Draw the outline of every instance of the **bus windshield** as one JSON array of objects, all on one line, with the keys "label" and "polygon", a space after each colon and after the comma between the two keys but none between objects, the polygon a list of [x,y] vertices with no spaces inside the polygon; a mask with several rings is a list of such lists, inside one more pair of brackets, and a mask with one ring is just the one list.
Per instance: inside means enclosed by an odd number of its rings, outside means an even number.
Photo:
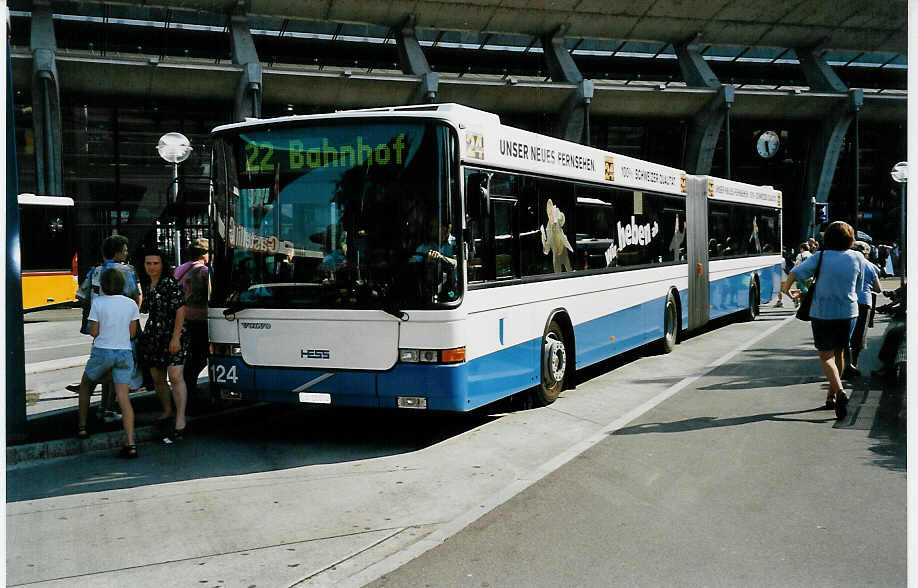
[{"label": "bus windshield", "polygon": [[229,308],[262,307],[305,308],[378,308],[399,316],[404,308],[438,308],[456,303],[461,295],[458,206],[450,154],[453,144],[448,127],[426,121],[390,121],[332,125],[263,127],[219,136],[215,144],[213,292],[211,306]]}]

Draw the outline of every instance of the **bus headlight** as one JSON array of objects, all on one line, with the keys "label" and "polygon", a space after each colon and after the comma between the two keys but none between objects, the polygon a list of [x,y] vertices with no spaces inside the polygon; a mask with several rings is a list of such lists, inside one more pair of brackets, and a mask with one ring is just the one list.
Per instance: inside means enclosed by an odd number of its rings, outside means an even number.
[{"label": "bus headlight", "polygon": [[399,349],[399,361],[403,363],[438,363],[442,364],[459,363],[466,361],[465,347],[459,347],[457,348],[440,350],[418,349]]},{"label": "bus headlight", "polygon": [[215,343],[210,343],[210,351],[212,355],[237,357],[241,356],[241,348],[239,344]]}]

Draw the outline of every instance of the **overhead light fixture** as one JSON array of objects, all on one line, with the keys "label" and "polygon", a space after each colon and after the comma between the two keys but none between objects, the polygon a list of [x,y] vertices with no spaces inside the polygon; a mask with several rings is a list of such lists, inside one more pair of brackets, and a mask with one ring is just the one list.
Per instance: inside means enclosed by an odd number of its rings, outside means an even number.
[{"label": "overhead light fixture", "polygon": [[188,139],[180,133],[176,132],[170,132],[161,137],[156,148],[161,158],[170,163],[175,164],[181,163],[187,159],[193,150]]}]

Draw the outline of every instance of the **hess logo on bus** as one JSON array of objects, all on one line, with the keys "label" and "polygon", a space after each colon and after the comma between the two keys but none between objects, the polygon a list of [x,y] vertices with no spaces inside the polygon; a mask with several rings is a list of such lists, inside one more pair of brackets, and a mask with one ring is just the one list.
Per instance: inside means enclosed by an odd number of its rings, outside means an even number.
[{"label": "hess logo on bus", "polygon": [[330,359],[330,351],[326,349],[301,349],[301,359],[321,359],[326,360]]}]

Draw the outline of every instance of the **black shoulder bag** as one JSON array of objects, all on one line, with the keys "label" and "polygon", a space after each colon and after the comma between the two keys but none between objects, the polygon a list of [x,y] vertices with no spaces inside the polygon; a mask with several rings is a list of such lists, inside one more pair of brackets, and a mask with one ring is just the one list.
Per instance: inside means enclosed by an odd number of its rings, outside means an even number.
[{"label": "black shoulder bag", "polygon": [[814,289],[818,280],[820,269],[824,254],[824,250],[823,252],[819,252],[820,257],[814,275],[814,279],[813,283],[801,300],[796,313],[796,318],[803,321],[810,321],[810,310],[812,302]]},{"label": "black shoulder bag", "polygon": [[99,267],[100,266],[93,266],[90,271],[88,276],[89,286],[89,296],[86,300],[82,301],[82,311],[80,331],[81,334],[90,334],[88,323],[88,318],[90,311],[93,298],[95,292],[93,284],[93,280]]}]

